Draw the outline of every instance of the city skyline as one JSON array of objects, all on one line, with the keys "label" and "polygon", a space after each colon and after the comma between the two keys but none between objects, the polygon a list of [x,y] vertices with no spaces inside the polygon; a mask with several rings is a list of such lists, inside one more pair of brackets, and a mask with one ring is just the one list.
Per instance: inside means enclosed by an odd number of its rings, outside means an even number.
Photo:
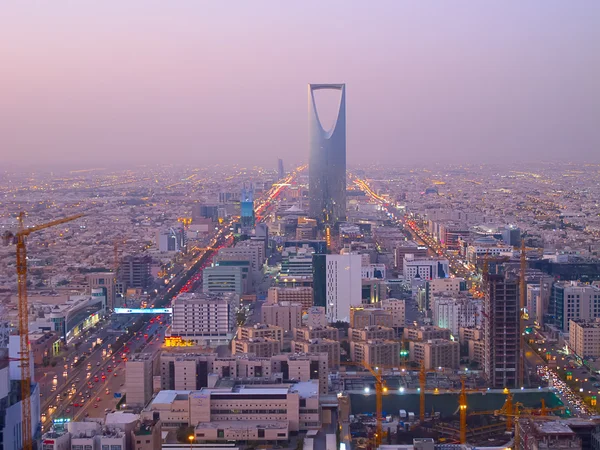
[{"label": "city skyline", "polygon": [[24,157],[45,166],[82,166],[148,164],[177,161],[200,164],[234,161],[274,165],[278,156],[291,163],[307,161],[304,86],[312,82],[343,82],[352,88],[352,109],[348,111],[348,163],[419,163],[426,155],[428,160],[444,162],[462,160],[488,162],[501,159],[544,159],[598,162],[600,136],[594,121],[600,114],[600,54],[599,5],[588,1],[573,5],[553,1],[527,5],[468,5],[449,8],[383,2],[367,7],[357,2],[319,4],[318,14],[309,6],[262,2],[260,6],[240,5],[233,10],[220,5],[199,6],[183,1],[165,13],[159,2],[134,2],[126,7],[115,3],[91,6],[73,3],[48,6],[4,5],[0,31],[5,64],[11,69],[0,72],[4,104],[0,118],[4,164],[15,164]]}]

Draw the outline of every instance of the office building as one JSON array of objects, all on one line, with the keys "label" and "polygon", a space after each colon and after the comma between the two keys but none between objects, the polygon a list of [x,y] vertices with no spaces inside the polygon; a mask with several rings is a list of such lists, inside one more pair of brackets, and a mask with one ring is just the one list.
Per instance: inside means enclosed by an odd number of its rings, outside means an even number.
[{"label": "office building", "polygon": [[502,240],[508,245],[514,247],[519,247],[521,244],[521,232],[519,228],[513,225],[507,225],[502,231]]},{"label": "office building", "polygon": [[181,337],[187,340],[192,340],[202,345],[214,346],[227,345],[233,337],[236,324],[236,310],[239,305],[239,297],[235,294],[212,295],[206,294],[184,293],[179,295],[172,301],[172,316],[171,335]]},{"label": "office building", "polygon": [[519,300],[518,296],[519,286],[518,279],[512,275],[484,274],[484,298],[483,309],[486,319],[483,324],[484,334],[485,356],[483,367],[489,386],[493,388],[505,388],[514,389],[519,387],[520,344],[519,333]]},{"label": "office building", "polygon": [[160,252],[179,252],[185,250],[186,242],[185,230],[181,227],[169,227],[158,231],[157,236],[157,247]]},{"label": "office building", "polygon": [[412,254],[408,254],[404,256],[403,267],[403,276],[406,281],[411,281],[416,277],[425,280],[430,280],[440,278],[445,278],[449,276],[449,260],[442,258],[417,258]]},{"label": "office building", "polygon": [[[343,321],[348,322],[350,317],[350,308],[360,306],[362,302],[361,297],[362,288],[361,283],[361,257],[357,254],[347,254],[345,255],[325,255],[325,264],[322,272],[318,274],[319,283],[323,283],[325,296],[325,304],[318,304],[315,300],[315,306],[325,306],[328,320],[331,323],[338,321]],[[317,284],[317,277],[314,278],[315,299],[316,301],[318,288]],[[315,255],[316,260],[319,255]]]},{"label": "office building", "polygon": [[307,311],[304,322],[307,327],[311,327],[315,328],[324,327],[327,325],[327,320],[325,310],[325,308],[321,307],[310,307]]},{"label": "office building", "polygon": [[290,332],[295,328],[302,327],[302,318],[303,308],[300,303],[286,302],[280,302],[276,304],[264,304],[261,309],[261,322],[267,324],[279,326],[286,332]]},{"label": "office building", "polygon": [[569,320],[591,320],[600,317],[600,289],[598,286],[590,285],[573,281],[563,281],[561,282],[555,282],[552,287],[549,309],[549,313],[554,321],[554,325],[565,332],[569,332]]},{"label": "office building", "polygon": [[405,323],[405,317],[406,311],[405,304],[405,300],[401,299],[393,298],[387,298],[380,301],[381,309],[391,314],[392,320],[392,327],[395,328],[404,327]]},{"label": "office building", "polygon": [[260,337],[255,338],[243,339],[232,339],[232,355],[241,354],[251,354],[259,357],[263,357],[267,358],[279,354],[281,351],[281,342],[275,339]]},{"label": "office building", "polygon": [[313,297],[313,289],[310,287],[294,287],[290,288],[278,287],[272,287],[268,289],[267,298],[267,304],[277,304],[283,302],[300,303],[304,309],[308,309],[312,307]]},{"label": "office building", "polygon": [[380,340],[392,340],[396,338],[396,332],[393,328],[378,326],[370,326],[362,328],[348,328],[348,334],[350,341],[357,341]]},{"label": "office building", "polygon": [[482,321],[482,301],[465,295],[450,294],[444,293],[433,297],[430,307],[432,315],[432,323],[436,326],[449,329],[453,336],[458,336],[460,327],[478,327]]},{"label": "office building", "polygon": [[97,291],[98,289],[102,290],[104,296],[106,300],[106,310],[112,311],[115,306],[116,296],[115,281],[116,283],[116,274],[113,272],[92,272],[87,275],[87,282],[91,292],[92,290]]},{"label": "office building", "polygon": [[252,271],[256,272],[260,271],[265,259],[265,249],[263,243],[254,241],[247,240],[239,243],[234,247],[223,248],[219,250],[215,258],[215,262],[234,261],[249,261]]},{"label": "office building", "polygon": [[450,340],[451,333],[449,329],[442,328],[435,326],[431,326],[427,325],[425,326],[420,326],[416,327],[412,326],[404,328],[403,335],[405,340],[420,341],[426,341],[435,339],[439,339]]},{"label": "office building", "polygon": [[367,308],[360,307],[356,308],[351,308],[350,321],[350,328],[364,328],[370,326],[394,327],[394,324],[398,322],[394,317],[391,312],[380,308]]},{"label": "office building", "polygon": [[400,360],[401,342],[392,340],[375,339],[364,341],[350,341],[350,349],[351,357],[353,362],[362,363],[366,362],[373,367],[380,366],[400,366]]},{"label": "office building", "polygon": [[133,450],[162,450],[162,423],[158,420],[150,420],[140,421],[132,432],[131,438],[133,445]]},{"label": "office building", "polygon": [[425,369],[445,368],[458,369],[460,364],[460,343],[444,339],[432,339],[425,341],[411,341],[409,344],[409,356],[410,360],[424,365]]},{"label": "office building", "polygon": [[387,284],[386,280],[374,278],[368,279],[361,279],[361,302],[366,305],[377,304],[387,298]]},{"label": "office building", "polygon": [[595,358],[600,357],[600,319],[588,320],[579,319],[575,320],[571,319],[569,330],[569,340],[568,344],[573,353],[583,359]]},{"label": "office building", "polygon": [[306,341],[314,339],[327,339],[336,341],[339,340],[339,332],[338,328],[325,326],[326,327],[300,327],[294,329],[293,339],[298,340],[304,340]]},{"label": "office building", "polygon": [[202,288],[203,292],[207,294],[213,294],[234,293],[241,296],[248,293],[248,278],[249,276],[247,266],[245,273],[243,265],[226,265],[227,262],[218,262],[213,265],[202,270],[203,281]]},{"label": "office building", "polygon": [[148,353],[139,353],[131,356],[126,363],[125,372],[126,377],[125,384],[127,395],[127,404],[133,407],[144,407],[149,401],[153,394],[153,382],[154,366],[157,355]]},{"label": "office building", "polygon": [[404,259],[407,254],[412,254],[416,258],[426,258],[428,254],[428,249],[424,246],[419,246],[416,242],[412,241],[401,241],[394,249],[394,258],[395,266],[401,275],[403,273]]},{"label": "office building", "polygon": [[551,421],[532,417],[528,418],[520,418],[517,422],[516,426],[520,437],[519,442],[518,450],[560,449],[578,450],[594,448],[596,447],[582,445],[582,438],[573,430],[568,421]]},{"label": "office building", "polygon": [[341,342],[327,339],[313,339],[309,341],[299,340],[293,340],[291,344],[292,352],[297,353],[328,353],[328,363],[330,368],[338,367],[340,362],[340,343]]},{"label": "office building", "polygon": [[[310,216],[325,224],[334,224],[346,220],[346,123],[345,100],[345,84],[308,84],[309,145],[309,184]],[[331,130],[324,130],[318,115],[314,92],[323,89],[340,91],[340,103],[336,121]]]},{"label": "office building", "polygon": [[151,420],[155,414],[159,415],[164,430],[173,430],[183,426],[193,426],[195,430],[195,440],[200,443],[210,441],[252,440],[287,441],[289,433],[321,428],[318,384],[316,380],[292,384],[284,384],[274,387],[261,387],[237,385],[233,387],[216,389],[204,388],[200,390],[188,391],[164,390],[158,393],[149,405],[141,413],[142,419]]},{"label": "office building", "polygon": [[248,234],[254,228],[255,224],[254,199],[254,191],[252,185],[246,186],[242,189],[240,199],[240,217],[242,232]]},{"label": "office building", "polygon": [[307,277],[312,277],[313,273],[313,258],[314,252],[311,247],[287,247],[282,253],[281,268],[277,277],[284,278]]},{"label": "office building", "polygon": [[128,255],[123,257],[119,269],[119,275],[120,279],[128,289],[135,288],[145,289],[151,285],[152,279],[151,272],[152,258],[147,255]]},{"label": "office building", "polygon": [[[210,221],[215,222],[218,220],[219,214],[219,205],[199,204],[193,204],[192,207],[192,223],[200,222],[204,219],[210,219]],[[233,199],[229,201],[234,201]]]}]

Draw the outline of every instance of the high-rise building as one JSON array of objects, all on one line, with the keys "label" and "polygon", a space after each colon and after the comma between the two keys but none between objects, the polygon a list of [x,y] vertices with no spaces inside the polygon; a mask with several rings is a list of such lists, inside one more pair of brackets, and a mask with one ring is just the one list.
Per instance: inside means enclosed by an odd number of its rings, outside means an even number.
[{"label": "high-rise building", "polygon": [[[309,181],[310,215],[321,223],[332,224],[345,220],[346,216],[346,125],[345,102],[345,84],[308,84],[309,147]],[[341,91],[339,107],[336,121],[330,130],[325,130],[322,125],[317,110],[314,93],[318,90],[336,90]]]},{"label": "high-rise building", "polygon": [[278,160],[278,179],[280,180],[284,178],[285,174],[284,168],[283,161],[280,157]]},{"label": "high-rise building", "polygon": [[[350,308],[360,306],[362,302],[361,265],[361,255],[357,254],[347,254],[343,255],[325,255],[325,289],[326,311],[329,322],[344,321],[348,322],[350,319]],[[315,306],[319,306],[315,301]]]},{"label": "high-rise building", "polygon": [[248,187],[245,186],[242,190],[240,200],[240,218],[241,222],[242,232],[247,233],[253,229],[255,224],[254,199],[254,192],[251,185]]},{"label": "high-rise building", "polygon": [[151,271],[152,258],[147,255],[128,255],[123,258],[122,259],[120,267],[119,276],[121,280],[125,284],[127,288],[139,288],[143,289],[150,286],[152,280]]},{"label": "high-rise building", "polygon": [[569,321],[579,319],[588,320],[600,317],[600,288],[596,286],[572,281],[555,282],[552,286],[549,309],[549,314],[553,319],[555,325],[565,332],[569,332]]},{"label": "high-rise building", "polygon": [[507,273],[503,275],[495,274],[484,274],[484,288],[485,294],[483,307],[484,321],[484,343],[485,347],[484,370],[489,386],[493,388],[507,388],[511,389],[518,388],[520,358],[519,319],[519,283],[517,278],[511,274]]},{"label": "high-rise building", "polygon": [[126,375],[125,386],[127,394],[127,404],[132,406],[145,407],[153,395],[153,382],[154,362],[157,356],[150,353],[142,353],[132,356],[126,363]]}]

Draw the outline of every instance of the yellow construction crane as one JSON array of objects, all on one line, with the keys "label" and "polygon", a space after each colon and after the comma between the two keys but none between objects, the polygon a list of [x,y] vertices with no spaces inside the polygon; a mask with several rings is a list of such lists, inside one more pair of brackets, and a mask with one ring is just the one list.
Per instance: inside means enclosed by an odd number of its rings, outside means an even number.
[{"label": "yellow construction crane", "polygon": [[72,221],[84,216],[84,214],[79,214],[60,219],[25,229],[24,222],[25,213],[21,212],[18,217],[19,223],[19,227],[18,231],[14,237],[16,241],[16,265],[18,280],[18,304],[21,372],[22,421],[21,427],[22,431],[22,446],[23,450],[32,450],[33,446],[31,428],[31,394],[30,390],[31,386],[31,371],[28,338],[28,322],[29,318],[28,313],[27,284],[27,264],[26,237],[35,232]]},{"label": "yellow construction crane", "polygon": [[436,369],[425,369],[424,363],[421,362],[419,375],[420,391],[420,423],[423,424],[425,419],[425,400],[426,378],[426,372],[436,372]]}]

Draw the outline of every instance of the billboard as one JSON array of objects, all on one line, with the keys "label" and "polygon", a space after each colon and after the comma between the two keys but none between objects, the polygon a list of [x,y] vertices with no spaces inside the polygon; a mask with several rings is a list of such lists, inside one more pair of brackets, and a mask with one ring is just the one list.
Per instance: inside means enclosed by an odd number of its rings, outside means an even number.
[{"label": "billboard", "polygon": [[114,308],[114,313],[119,314],[157,314],[155,315],[164,314],[172,314],[172,308],[118,308]]}]

